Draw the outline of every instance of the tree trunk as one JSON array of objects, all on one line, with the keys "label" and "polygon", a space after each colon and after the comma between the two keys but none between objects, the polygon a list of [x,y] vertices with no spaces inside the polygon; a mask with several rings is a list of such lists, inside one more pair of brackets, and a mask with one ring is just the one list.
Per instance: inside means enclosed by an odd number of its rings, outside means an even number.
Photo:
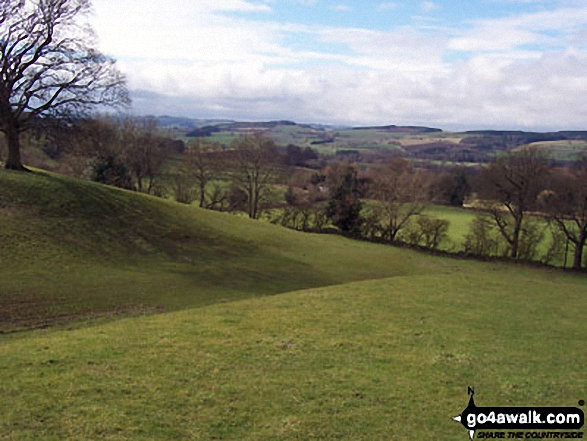
[{"label": "tree trunk", "polygon": [[249,186],[248,190],[247,188],[248,199],[247,203],[248,213],[249,218],[254,219],[254,215],[253,208],[254,205],[253,200],[254,196],[253,194],[253,190],[251,186]]},{"label": "tree trunk", "polygon": [[521,215],[519,218],[515,218],[515,223],[514,230],[512,234],[511,252],[511,256],[514,260],[518,258],[519,242],[523,218]]},{"label": "tree trunk", "polygon": [[585,244],[587,240],[587,231],[584,230],[580,232],[579,240],[574,244],[575,246],[573,264],[573,269],[578,270],[582,269],[582,263],[583,251]]},{"label": "tree trunk", "polygon": [[30,171],[22,165],[20,151],[20,134],[15,128],[11,127],[5,131],[8,147],[8,157],[5,166],[6,169],[24,171]]},{"label": "tree trunk", "polygon": [[259,201],[258,190],[256,187],[254,190],[253,188],[253,197],[251,210],[252,212],[251,218],[253,219],[257,219],[258,217],[258,205]]},{"label": "tree trunk", "polygon": [[153,189],[154,183],[154,178],[153,176],[149,176],[149,181],[147,191],[148,194],[152,194],[151,193]]},{"label": "tree trunk", "polygon": [[205,208],[205,193],[206,183],[202,180],[200,180],[200,196],[199,207],[201,208]]}]

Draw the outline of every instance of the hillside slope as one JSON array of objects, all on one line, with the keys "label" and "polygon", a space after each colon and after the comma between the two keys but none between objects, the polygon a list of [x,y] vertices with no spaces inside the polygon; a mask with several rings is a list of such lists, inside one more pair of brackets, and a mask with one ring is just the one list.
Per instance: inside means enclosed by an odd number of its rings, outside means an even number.
[{"label": "hillside slope", "polygon": [[208,211],[102,185],[44,173],[24,174],[0,170],[0,331],[67,321],[90,315],[103,315],[175,309],[353,281],[441,271],[450,263],[387,247],[351,241],[340,237],[304,234],[222,213]]},{"label": "hillside slope", "polygon": [[74,331],[35,331],[0,342],[1,401],[0,406],[0,437],[10,439],[76,439],[328,440],[467,440],[465,428],[451,419],[467,405],[467,386],[475,387],[478,406],[576,406],[587,390],[584,311],[587,307],[587,280],[580,276],[487,264],[477,264],[446,274],[413,275],[313,289],[147,317],[134,318]]},{"label": "hillside slope", "polygon": [[587,389],[584,312],[587,308],[587,279],[584,275],[512,265],[443,259],[384,246],[351,241],[340,237],[303,234],[225,214],[205,211],[103,186],[50,175],[0,172],[0,330],[6,331],[97,316],[178,309],[186,310],[144,317],[129,317],[78,329],[53,328],[0,335],[0,439],[77,439],[372,440],[466,439],[465,429],[451,419],[467,406],[467,386],[475,386],[478,406],[576,406]]}]

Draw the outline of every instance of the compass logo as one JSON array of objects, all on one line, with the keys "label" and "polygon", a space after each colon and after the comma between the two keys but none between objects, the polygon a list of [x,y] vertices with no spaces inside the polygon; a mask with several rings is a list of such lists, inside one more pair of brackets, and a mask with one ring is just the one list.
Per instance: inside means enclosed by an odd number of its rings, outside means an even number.
[{"label": "compass logo", "polygon": [[[453,418],[455,421],[459,422],[468,430],[470,439],[473,440],[476,431],[487,430],[578,430],[584,426],[584,414],[581,409],[569,407],[477,407],[474,398],[475,393],[473,388],[468,387],[469,403],[460,415]],[[549,436],[552,432],[545,432],[539,433],[535,432],[524,438],[568,438],[564,436]],[[518,433],[510,432],[508,438],[521,438]],[[505,438],[505,432],[500,435],[495,438]],[[577,438],[577,436],[569,436],[569,438]],[[532,436],[536,434],[541,436]]]}]

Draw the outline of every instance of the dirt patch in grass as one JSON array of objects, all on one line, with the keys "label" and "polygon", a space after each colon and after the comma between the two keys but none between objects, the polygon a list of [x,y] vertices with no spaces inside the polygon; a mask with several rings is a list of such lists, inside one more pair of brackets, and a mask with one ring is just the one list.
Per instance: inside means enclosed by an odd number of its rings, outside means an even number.
[{"label": "dirt patch in grass", "polygon": [[161,313],[166,309],[162,306],[134,305],[119,305],[111,308],[95,309],[72,312],[61,312],[54,314],[49,313],[51,308],[55,308],[55,302],[32,300],[18,302],[4,303],[0,311],[0,334],[9,334],[28,330],[45,328],[69,324],[73,327],[77,324],[115,318],[131,317]]}]

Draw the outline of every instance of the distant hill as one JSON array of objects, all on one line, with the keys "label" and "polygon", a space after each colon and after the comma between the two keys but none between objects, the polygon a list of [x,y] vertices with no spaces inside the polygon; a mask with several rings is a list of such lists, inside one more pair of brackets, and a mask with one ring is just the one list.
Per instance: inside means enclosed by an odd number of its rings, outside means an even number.
[{"label": "distant hill", "polygon": [[549,141],[572,140],[587,140],[587,131],[569,131],[547,132],[536,132],[514,131],[486,130],[477,130],[462,132],[467,135],[473,135],[489,137],[500,138],[507,140],[511,143],[517,143],[518,145]]},{"label": "distant hill", "polygon": [[279,127],[285,126],[305,128],[310,128],[310,126],[284,120],[284,121],[251,122],[220,122],[216,124],[209,124],[191,131],[186,134],[187,137],[206,137],[210,136],[214,133],[226,132],[247,133],[254,133],[270,131]]},{"label": "distant hill", "polygon": [[369,130],[384,131],[392,133],[404,133],[408,134],[425,133],[437,133],[442,132],[442,129],[425,127],[415,126],[402,126],[388,125],[386,126],[379,126],[357,127],[353,127],[353,130]]},{"label": "distant hill", "polygon": [[164,116],[155,117],[159,125],[164,128],[175,128],[189,130],[200,128],[205,126],[222,124],[234,122],[232,120],[200,119],[196,119],[180,117]]},{"label": "distant hill", "polygon": [[[163,116],[158,119],[164,127],[174,128],[177,136],[201,138],[228,146],[241,134],[263,133],[283,147],[291,144],[319,149],[322,153],[335,154],[340,150],[358,151],[357,162],[365,160],[363,153],[370,151],[368,161],[388,155],[398,155],[426,161],[446,161],[460,163],[481,163],[489,161],[498,152],[510,151],[524,146],[550,142],[550,145],[542,145],[552,157],[564,162],[574,161],[583,151],[587,151],[587,131],[536,132],[517,130],[475,130],[460,132],[446,132],[439,128],[412,125],[348,126],[306,123],[302,124],[290,120],[248,121],[213,120],[180,118]],[[573,145],[557,145],[561,142],[569,142]]]}]

